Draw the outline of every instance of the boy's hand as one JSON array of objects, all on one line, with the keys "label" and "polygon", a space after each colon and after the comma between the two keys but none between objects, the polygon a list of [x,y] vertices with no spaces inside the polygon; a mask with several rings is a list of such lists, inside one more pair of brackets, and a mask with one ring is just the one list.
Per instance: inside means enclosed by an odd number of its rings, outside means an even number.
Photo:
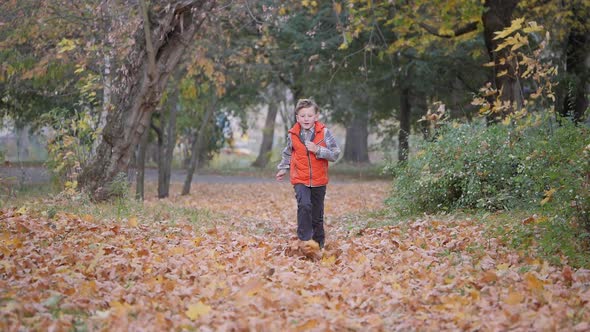
[{"label": "boy's hand", "polygon": [[315,154],[319,149],[319,145],[317,145],[314,143],[310,141],[306,141],[305,143],[307,150]]},{"label": "boy's hand", "polygon": [[288,172],[284,169],[282,169],[278,171],[276,175],[276,180],[278,181],[282,181],[285,176],[285,174]]}]

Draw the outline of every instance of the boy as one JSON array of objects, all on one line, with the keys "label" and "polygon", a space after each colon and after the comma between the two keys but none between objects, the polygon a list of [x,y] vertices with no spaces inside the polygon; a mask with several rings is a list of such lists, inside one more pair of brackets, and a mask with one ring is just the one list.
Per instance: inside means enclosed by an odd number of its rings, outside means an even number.
[{"label": "boy", "polygon": [[277,167],[279,170],[276,176],[277,181],[282,181],[288,169],[290,169],[290,180],[294,187],[298,206],[297,215],[297,233],[300,247],[306,256],[316,258],[320,256],[319,249],[324,248],[325,236],[323,223],[324,211],[324,199],[328,182],[328,161],[336,161],[341,151],[331,131],[322,123],[318,121],[319,108],[315,102],[309,99],[302,99],[297,102],[295,109],[296,123],[289,131],[287,139],[287,145],[282,152],[282,159]]}]

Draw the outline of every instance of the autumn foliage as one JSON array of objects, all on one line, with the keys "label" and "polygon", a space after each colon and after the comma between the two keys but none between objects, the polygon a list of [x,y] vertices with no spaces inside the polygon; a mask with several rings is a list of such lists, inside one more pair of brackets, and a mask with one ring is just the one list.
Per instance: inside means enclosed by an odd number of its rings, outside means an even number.
[{"label": "autumn foliage", "polygon": [[[89,214],[71,214],[62,206],[49,214],[41,207],[48,202],[28,206],[9,208],[0,211],[0,329],[7,331],[28,330],[222,330],[458,330],[588,330],[590,326],[590,271],[554,265],[535,257],[508,249],[500,238],[486,237],[483,224],[476,219],[424,217],[393,225],[382,211],[382,203],[390,188],[389,182],[336,183],[329,186],[326,201],[327,244],[320,261],[311,261],[288,251],[294,238],[296,208],[291,185],[270,183],[242,184],[199,184],[191,195],[161,200],[149,199],[145,204],[146,212],[158,205],[170,206],[170,214],[141,214],[101,220]],[[174,218],[173,208],[193,209],[201,218]],[[522,223],[536,223],[534,217]]]}]

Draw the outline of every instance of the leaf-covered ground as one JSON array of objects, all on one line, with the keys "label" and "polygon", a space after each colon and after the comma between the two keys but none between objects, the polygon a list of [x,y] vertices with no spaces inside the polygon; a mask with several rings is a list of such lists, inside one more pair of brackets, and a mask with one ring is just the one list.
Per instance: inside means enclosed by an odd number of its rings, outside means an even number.
[{"label": "leaf-covered ground", "polygon": [[194,187],[192,195],[161,201],[149,199],[145,208],[164,203],[195,210],[195,217],[178,220],[164,214],[156,216],[131,216],[118,220],[101,220],[92,215],[58,212],[50,218],[33,209],[12,208],[0,211],[0,331],[37,330],[216,330],[298,331],[303,330],[568,330],[581,331],[590,329],[590,271],[553,266],[534,257],[510,250],[496,239],[484,237],[484,228],[478,220],[426,217],[390,226],[369,227],[384,221],[383,200],[388,194],[389,182],[330,184],[326,200],[327,245],[320,262],[301,258],[293,248],[296,209],[293,191],[289,184],[205,184]]}]

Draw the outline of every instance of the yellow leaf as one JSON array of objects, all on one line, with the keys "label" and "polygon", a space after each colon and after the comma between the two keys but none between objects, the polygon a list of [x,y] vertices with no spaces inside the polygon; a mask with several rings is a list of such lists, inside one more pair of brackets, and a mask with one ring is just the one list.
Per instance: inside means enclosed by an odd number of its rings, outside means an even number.
[{"label": "yellow leaf", "polygon": [[497,35],[493,38],[494,40],[501,39],[505,38],[514,32],[522,28],[522,25],[524,21],[524,18],[518,18],[514,20],[513,19],[511,26],[506,28],[501,31],[493,33]]},{"label": "yellow leaf", "polygon": [[508,295],[504,300],[505,303],[511,305],[515,305],[520,303],[524,300],[524,296],[520,293],[511,289],[508,294]]},{"label": "yellow leaf", "polygon": [[16,214],[21,215],[23,215],[27,213],[27,208],[24,206],[20,208],[16,211]]},{"label": "yellow leaf", "polygon": [[322,298],[318,296],[312,296],[305,298],[305,301],[309,304],[317,304],[322,302]]},{"label": "yellow leaf", "polygon": [[525,280],[529,289],[533,291],[539,291],[543,289],[544,287],[544,283],[533,274],[529,272],[525,276]]},{"label": "yellow leaf", "polygon": [[193,239],[193,241],[195,245],[195,246],[199,246],[201,243],[203,239],[203,237],[197,237]]},{"label": "yellow leaf", "polygon": [[342,7],[341,3],[335,2],[334,2],[333,6],[334,10],[338,16],[339,15],[340,15],[342,11]]},{"label": "yellow leaf", "polygon": [[138,222],[137,217],[132,217],[128,219],[128,225],[131,227],[136,227],[138,226]]},{"label": "yellow leaf", "polygon": [[124,302],[122,303],[118,301],[114,300],[110,302],[109,303],[110,308],[114,310],[116,312],[120,313],[120,314],[128,312],[133,307],[129,304]]},{"label": "yellow leaf", "polygon": [[500,77],[507,75],[508,74],[508,70],[505,70],[501,71],[495,76]]},{"label": "yellow leaf", "polygon": [[205,304],[201,301],[197,302],[188,306],[188,310],[185,313],[189,319],[193,320],[193,321],[204,315],[208,314],[211,310],[211,307]]},{"label": "yellow leaf", "polygon": [[519,42],[515,44],[511,47],[511,51],[514,51],[522,47],[523,46],[527,45],[529,43],[523,43]]},{"label": "yellow leaf", "polygon": [[535,68],[534,66],[528,66],[526,70],[521,76],[524,78],[528,78],[533,72]]},{"label": "yellow leaf", "polygon": [[544,197],[540,204],[540,205],[544,205],[549,202],[551,201],[553,196],[556,191],[555,187],[550,189],[544,192]]},{"label": "yellow leaf", "polygon": [[91,298],[94,297],[97,291],[97,285],[95,281],[94,280],[90,280],[90,281],[81,282],[83,283],[77,287],[77,291],[80,296],[85,297]]},{"label": "yellow leaf", "polygon": [[325,266],[327,265],[331,265],[335,264],[336,258],[334,255],[332,255],[328,257],[323,257],[321,261],[321,264]]},{"label": "yellow leaf", "polygon": [[497,270],[500,271],[504,271],[508,269],[509,268],[509,264],[507,263],[501,263],[503,264],[498,264],[497,266]]},{"label": "yellow leaf", "polygon": [[528,26],[523,29],[523,32],[528,33],[526,34],[543,31],[544,29],[544,27],[539,25],[534,21],[532,21],[527,23]]},{"label": "yellow leaf", "polygon": [[171,249],[170,252],[175,255],[180,255],[180,256],[184,255],[185,251],[186,251],[184,247],[175,247]]},{"label": "yellow leaf", "polygon": [[74,40],[63,38],[58,44],[58,53],[62,53],[70,51],[75,49],[76,47],[76,43]]}]

